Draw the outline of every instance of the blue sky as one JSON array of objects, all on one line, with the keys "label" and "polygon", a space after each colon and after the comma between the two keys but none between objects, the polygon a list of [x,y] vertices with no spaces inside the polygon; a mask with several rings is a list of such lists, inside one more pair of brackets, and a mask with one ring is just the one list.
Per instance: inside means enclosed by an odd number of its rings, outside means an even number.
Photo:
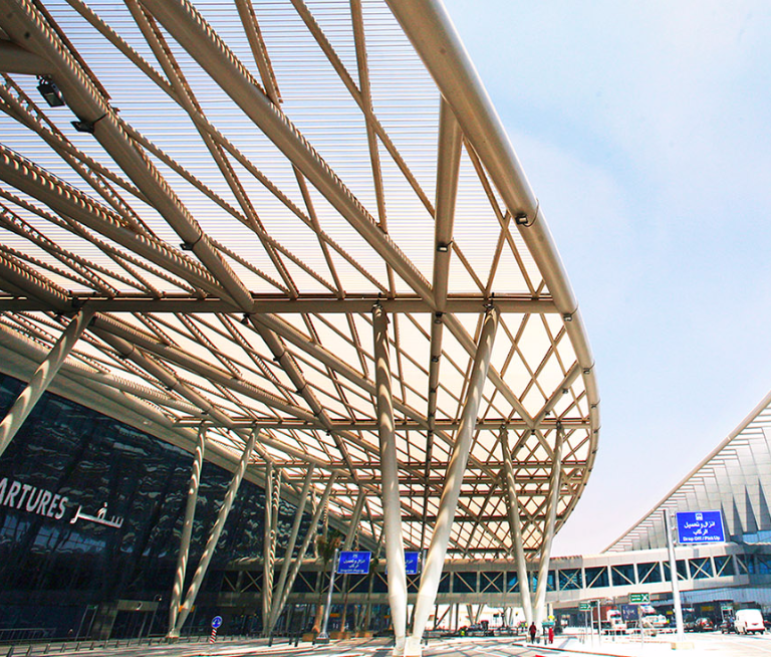
[{"label": "blue sky", "polygon": [[735,427],[771,388],[771,89],[771,3],[690,1],[630,3],[606,2],[534,2],[445,0],[447,8],[494,102],[543,209],[580,304],[596,360],[602,405],[602,432],[596,465],[578,508],[555,540],[554,555],[599,552],[642,516]]}]

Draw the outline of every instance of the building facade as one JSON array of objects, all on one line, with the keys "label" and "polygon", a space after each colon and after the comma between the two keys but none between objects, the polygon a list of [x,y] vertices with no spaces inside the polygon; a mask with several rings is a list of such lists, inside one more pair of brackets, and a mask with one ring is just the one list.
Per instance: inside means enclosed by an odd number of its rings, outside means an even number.
[{"label": "building facade", "polygon": [[[192,459],[186,451],[57,395],[46,394],[0,460],[0,633],[25,631],[29,636],[114,638],[165,633]],[[225,565],[239,559],[263,553],[265,493],[261,487],[244,480],[222,534],[203,588],[201,601],[189,623],[191,630],[210,623],[206,593],[222,589]],[[232,475],[219,466],[204,461],[192,537],[190,563],[197,564]],[[0,376],[0,415],[4,414],[24,387],[21,382],[8,376]],[[281,501],[277,527],[278,545],[285,543],[295,515],[294,505]],[[235,620],[239,631],[259,622],[259,605]]]}]

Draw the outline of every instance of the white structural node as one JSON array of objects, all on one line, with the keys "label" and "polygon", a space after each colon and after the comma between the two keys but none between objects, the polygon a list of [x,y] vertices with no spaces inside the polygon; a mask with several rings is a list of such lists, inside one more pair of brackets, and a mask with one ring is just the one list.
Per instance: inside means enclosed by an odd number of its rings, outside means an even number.
[{"label": "white structural node", "polygon": [[[2,451],[44,390],[67,396],[195,453],[185,526],[192,522],[205,442],[205,458],[237,473],[216,527],[221,527],[243,476],[267,489],[262,606],[268,636],[282,613],[312,538],[299,536],[301,515],[314,499],[312,529],[323,516],[346,537],[345,547],[385,551],[397,653],[418,654],[447,559],[510,558],[520,576],[521,600],[534,619],[542,618],[551,539],[575,507],[593,466],[599,431],[599,401],[593,361],[578,307],[540,207],[486,92],[442,5],[434,0],[235,0],[198,6],[187,0],[127,0],[123,3],[72,0],[0,0],[0,370],[31,383],[2,425]],[[170,617],[169,637],[179,634],[203,574],[183,599],[189,533],[184,533]],[[428,551],[417,594],[408,592],[403,562],[404,551]],[[287,544],[277,541],[278,508],[284,501],[300,509]],[[532,599],[526,568],[541,573]],[[219,536],[213,532],[205,557],[210,560]]]}]

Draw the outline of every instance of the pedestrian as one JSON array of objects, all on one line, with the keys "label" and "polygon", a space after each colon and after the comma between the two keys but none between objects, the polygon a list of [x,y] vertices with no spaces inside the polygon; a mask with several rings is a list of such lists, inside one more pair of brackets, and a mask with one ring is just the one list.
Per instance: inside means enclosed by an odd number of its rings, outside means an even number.
[{"label": "pedestrian", "polygon": [[553,644],[554,638],[554,629],[551,625],[548,629],[548,642],[549,644]]},{"label": "pedestrian", "polygon": [[529,628],[529,631],[531,643],[535,643],[535,637],[537,632],[537,628],[534,622],[532,622]]}]

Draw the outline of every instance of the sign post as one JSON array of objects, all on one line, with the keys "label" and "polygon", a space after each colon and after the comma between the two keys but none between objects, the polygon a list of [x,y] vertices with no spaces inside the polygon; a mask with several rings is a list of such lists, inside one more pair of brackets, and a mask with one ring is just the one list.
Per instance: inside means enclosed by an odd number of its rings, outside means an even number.
[{"label": "sign post", "polygon": [[673,598],[676,626],[676,636],[678,641],[682,641],[684,637],[683,630],[683,622],[681,602],[679,588],[677,567],[673,542],[671,523],[671,518],[668,510],[664,509],[663,511],[666,541],[670,565],[670,576],[672,587]]},{"label": "sign post", "polygon": [[584,642],[586,637],[586,628],[589,627],[588,620],[588,615],[591,610],[591,602],[579,602],[579,612],[584,612]]},{"label": "sign post", "polygon": [[222,622],[222,616],[216,616],[212,619],[211,624],[212,630],[209,642],[211,644],[215,643],[216,639],[217,629],[221,626]]},{"label": "sign post", "polygon": [[648,604],[650,603],[650,593],[632,593],[629,597],[629,603],[632,605],[637,605],[637,622],[640,630],[641,644],[641,648],[644,644],[644,628],[642,620],[642,610],[641,605]]}]

